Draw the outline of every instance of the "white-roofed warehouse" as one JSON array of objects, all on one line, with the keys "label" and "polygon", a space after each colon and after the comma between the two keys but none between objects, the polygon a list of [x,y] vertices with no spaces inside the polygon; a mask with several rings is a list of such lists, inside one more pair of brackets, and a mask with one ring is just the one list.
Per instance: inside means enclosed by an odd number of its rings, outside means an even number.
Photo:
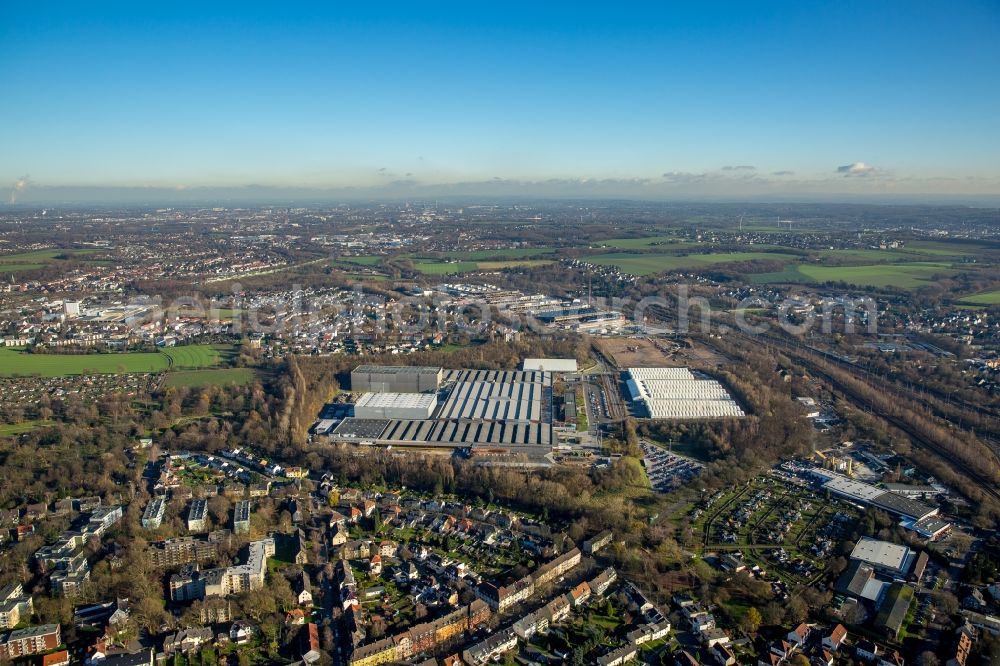
[{"label": "white-roofed warehouse", "polygon": [[437,404],[436,394],[430,393],[364,393],[354,406],[354,414],[356,418],[367,419],[430,419]]},{"label": "white-roofed warehouse", "polygon": [[686,368],[631,368],[627,370],[626,383],[632,402],[641,404],[647,415],[654,419],[703,419],[736,418],[744,416],[744,412],[720,383],[712,379],[698,378]]}]

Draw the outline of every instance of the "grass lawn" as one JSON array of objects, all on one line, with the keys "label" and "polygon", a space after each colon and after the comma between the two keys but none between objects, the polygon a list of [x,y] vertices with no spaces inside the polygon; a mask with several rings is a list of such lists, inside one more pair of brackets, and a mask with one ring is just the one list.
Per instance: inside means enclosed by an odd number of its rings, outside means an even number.
[{"label": "grass lawn", "polygon": [[232,345],[185,345],[178,347],[165,347],[160,351],[169,358],[171,368],[196,370],[204,368],[211,368],[221,364],[225,358],[230,358],[237,354],[236,348]]},{"label": "grass lawn", "polygon": [[795,255],[767,252],[733,252],[727,253],[678,255],[670,254],[646,254],[612,253],[585,256],[583,260],[594,264],[618,267],[621,271],[635,275],[642,276],[669,271],[701,268],[726,263],[758,260],[791,261],[799,258]]},{"label": "grass lawn", "polygon": [[254,379],[254,372],[248,368],[230,368],[228,369],[211,369],[178,371],[169,373],[166,377],[164,383],[164,387],[181,387],[192,388],[213,385],[244,385],[252,383]]},{"label": "grass lawn", "polygon": [[843,282],[860,286],[869,286],[879,288],[887,288],[914,289],[932,282],[935,275],[954,275],[957,271],[949,263],[927,262],[905,263],[836,267],[798,264],[787,266],[783,271],[750,275],[750,281],[758,284],[781,283],[810,283]]},{"label": "grass lawn", "polygon": [[0,349],[0,376],[43,376],[50,377],[93,373],[100,374],[162,372],[172,368],[189,369],[209,368],[221,364],[225,358],[238,352],[233,345],[190,345],[163,349],[159,352],[135,352],[92,354],[31,354],[7,348]]},{"label": "grass lawn", "polygon": [[42,427],[54,425],[54,421],[48,421],[38,420],[36,421],[26,421],[15,424],[0,424],[0,437],[5,437],[12,436],[24,433],[38,427]]},{"label": "grass lawn", "polygon": [[0,348],[0,376],[30,376],[34,375],[50,377],[91,373],[102,374],[152,372],[162,372],[169,367],[169,358],[164,354],[156,352],[139,352],[71,355],[61,354],[31,354]]}]

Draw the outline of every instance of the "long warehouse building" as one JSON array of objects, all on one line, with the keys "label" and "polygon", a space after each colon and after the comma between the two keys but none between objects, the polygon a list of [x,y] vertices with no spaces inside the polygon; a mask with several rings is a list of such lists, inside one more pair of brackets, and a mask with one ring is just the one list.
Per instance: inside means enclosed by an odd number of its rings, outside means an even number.
[{"label": "long warehouse building", "polygon": [[670,420],[736,418],[744,416],[744,412],[723,386],[717,380],[697,377],[687,368],[629,368],[626,377],[626,387],[634,404],[639,405],[649,418]]}]

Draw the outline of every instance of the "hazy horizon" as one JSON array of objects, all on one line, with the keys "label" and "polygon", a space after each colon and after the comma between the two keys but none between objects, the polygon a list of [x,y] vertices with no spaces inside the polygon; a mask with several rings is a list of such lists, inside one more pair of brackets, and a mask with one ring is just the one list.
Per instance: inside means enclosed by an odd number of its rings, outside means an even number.
[{"label": "hazy horizon", "polygon": [[117,4],[41,7],[23,3],[8,7],[0,31],[0,82],[9,99],[1,108],[0,189],[3,201],[39,205],[76,202],[194,201],[209,198],[387,198],[473,196],[726,200],[1000,201],[1000,130],[994,116],[1000,105],[1000,6],[968,0],[944,6],[929,2],[811,6],[785,1],[766,7],[727,2],[696,6],[506,5],[497,9],[464,4],[295,7],[269,5]]}]

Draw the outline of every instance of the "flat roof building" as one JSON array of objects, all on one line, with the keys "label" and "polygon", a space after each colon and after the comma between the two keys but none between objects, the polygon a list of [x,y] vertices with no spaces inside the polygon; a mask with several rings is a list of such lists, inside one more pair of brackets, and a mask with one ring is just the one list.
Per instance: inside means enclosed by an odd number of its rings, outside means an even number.
[{"label": "flat roof building", "polygon": [[670,420],[736,418],[744,416],[744,412],[721,384],[713,379],[699,378],[686,368],[628,368],[626,375],[626,387],[633,404],[639,405],[649,418]]},{"label": "flat roof building", "polygon": [[208,510],[207,500],[203,499],[196,499],[192,501],[187,520],[187,529],[190,531],[203,531],[206,527],[207,512]]},{"label": "flat roof building", "polygon": [[[852,501],[874,506],[913,523],[919,522],[937,515],[938,509],[913,499],[897,494],[876,486],[849,478],[838,473],[823,469],[816,469],[813,475],[822,479],[822,487],[834,494]],[[948,527],[946,523],[935,531],[941,532]]]},{"label": "flat roof building", "polygon": [[250,527],[251,504],[249,500],[242,500],[237,502],[234,509],[233,524],[233,532],[237,534],[242,534],[249,533]]},{"label": "flat roof building", "polygon": [[155,498],[146,505],[141,521],[142,527],[148,529],[157,529],[161,524],[164,516],[166,504],[163,498]]},{"label": "flat roof building", "polygon": [[562,373],[576,373],[578,368],[576,359],[548,358],[526,358],[522,363],[522,370],[527,371],[538,371]]},{"label": "flat roof building", "polygon": [[412,393],[378,392],[376,393],[364,393],[354,406],[354,413],[356,418],[367,419],[430,419],[437,405],[437,396],[433,393]]},{"label": "flat roof building", "polygon": [[444,370],[439,367],[415,366],[390,366],[360,365],[351,372],[351,391],[356,392],[377,392],[418,393],[436,391],[440,387]]},{"label": "flat roof building", "polygon": [[851,559],[868,563],[876,569],[894,575],[905,575],[911,568],[916,554],[908,547],[866,537],[859,540],[851,554]]}]

